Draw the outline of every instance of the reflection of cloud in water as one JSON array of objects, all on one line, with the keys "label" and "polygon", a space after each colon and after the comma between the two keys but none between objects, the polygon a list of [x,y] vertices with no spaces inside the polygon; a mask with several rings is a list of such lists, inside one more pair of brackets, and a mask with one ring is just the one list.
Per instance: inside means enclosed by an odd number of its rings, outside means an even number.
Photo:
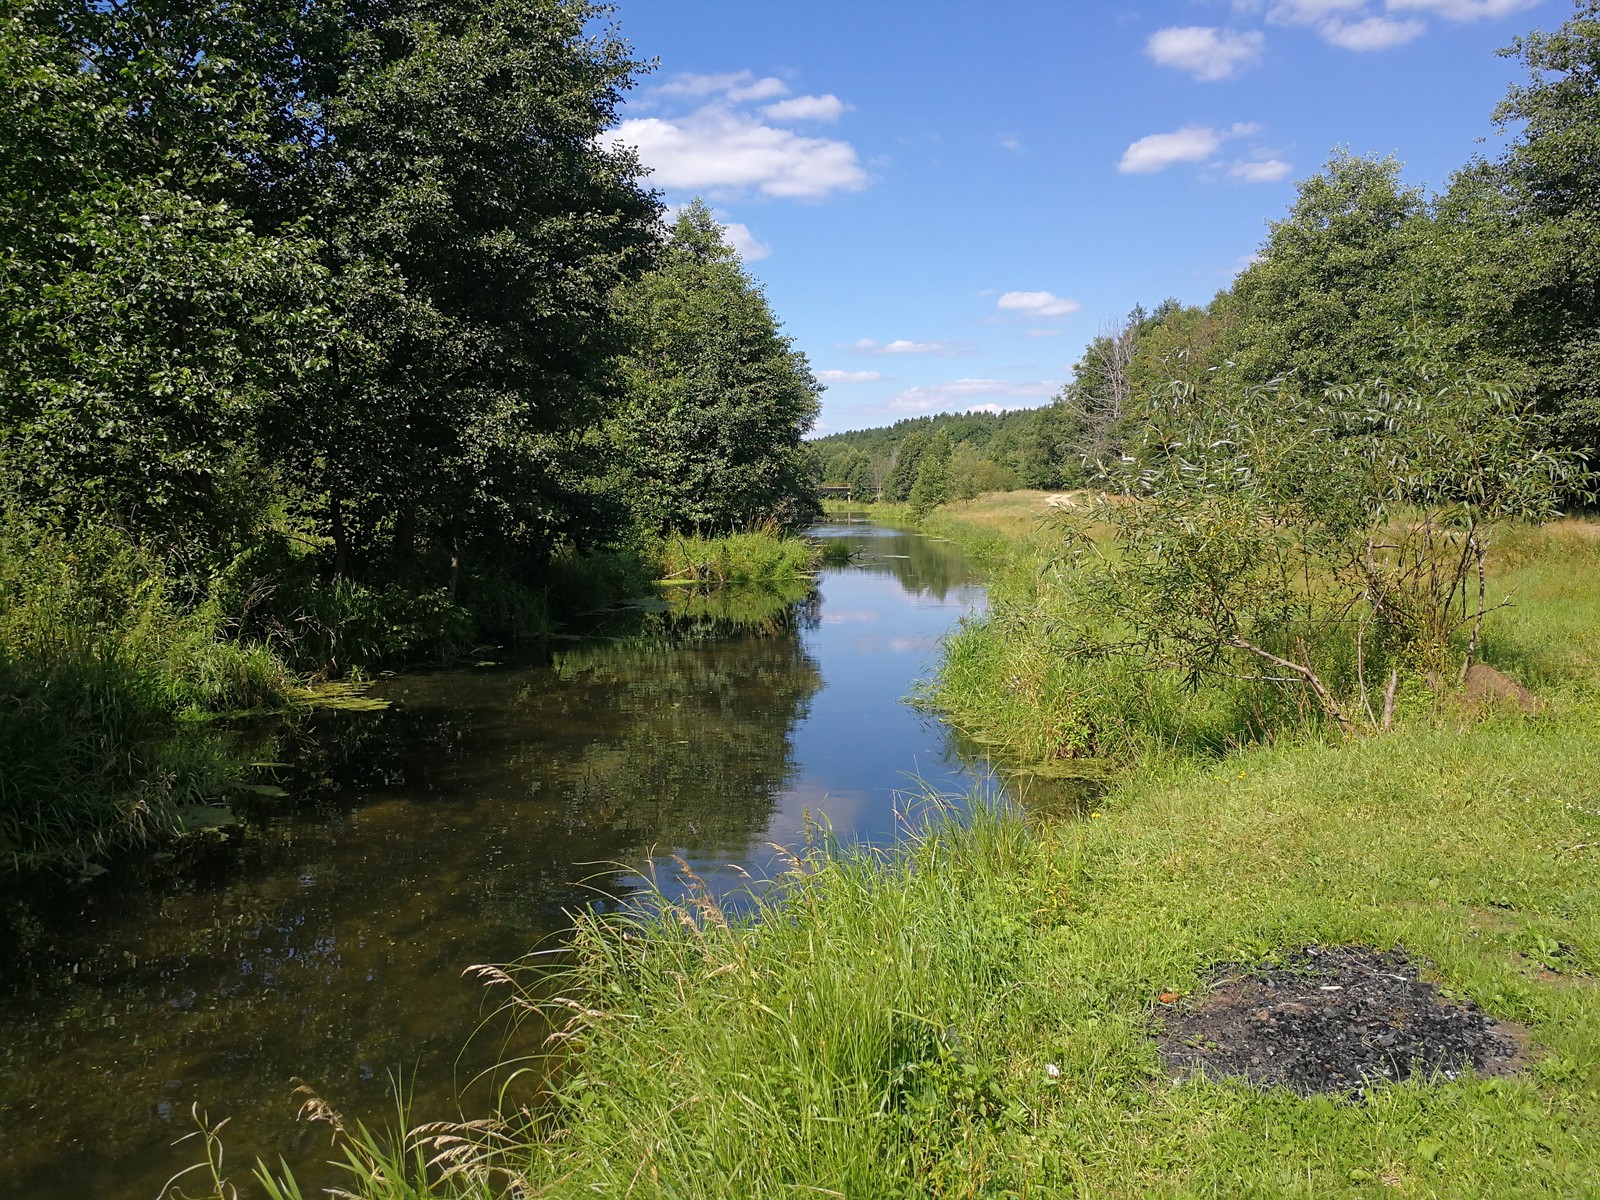
[{"label": "reflection of cloud in water", "polygon": [[921,652],[925,653],[937,650],[941,643],[941,637],[932,635],[917,637],[888,637],[867,635],[850,638],[849,645],[858,655],[881,653],[902,654],[910,652]]},{"label": "reflection of cloud in water", "polygon": [[823,624],[841,624],[849,622],[875,622],[882,619],[883,613],[876,611],[838,611],[832,612],[824,610],[821,620]]}]

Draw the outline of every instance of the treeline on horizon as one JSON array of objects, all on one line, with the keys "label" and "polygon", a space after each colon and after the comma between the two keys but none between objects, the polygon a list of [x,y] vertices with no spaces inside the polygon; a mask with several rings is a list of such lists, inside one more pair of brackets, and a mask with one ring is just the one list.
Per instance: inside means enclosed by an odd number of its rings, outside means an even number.
[{"label": "treeline on horizon", "polygon": [[602,5],[585,0],[199,0],[32,0],[0,14],[0,670],[0,861],[122,827],[74,811],[119,794],[126,815],[163,807],[137,798],[214,795],[217,761],[166,739],[179,715],[254,709],[278,702],[298,678],[432,658],[549,631],[553,615],[613,599],[659,573],[668,535],[794,530],[816,510],[800,441],[816,415],[819,387],[703,203],[669,215],[631,151],[607,139],[622,98],[644,69]]},{"label": "treeline on horizon", "polygon": [[1600,444],[1600,156],[1600,3],[1578,0],[1573,17],[1552,34],[1530,33],[1501,52],[1522,62],[1529,74],[1491,114],[1495,130],[1511,137],[1500,155],[1465,164],[1436,195],[1404,184],[1398,160],[1335,150],[1323,169],[1300,184],[1294,206],[1271,229],[1254,262],[1208,304],[1188,307],[1168,298],[1151,310],[1138,307],[1094,336],[1061,392],[1045,407],[1002,414],[968,413],[912,418],[884,428],[834,434],[809,442],[813,472],[822,484],[849,485],[857,499],[910,502],[916,510],[990,490],[1079,488],[1100,482],[1138,439],[1145,401],[1164,390],[1184,389],[1203,403],[1208,393],[1283,380],[1314,390],[1369,381],[1468,376],[1506,388],[1531,402],[1543,446],[1587,455]]}]

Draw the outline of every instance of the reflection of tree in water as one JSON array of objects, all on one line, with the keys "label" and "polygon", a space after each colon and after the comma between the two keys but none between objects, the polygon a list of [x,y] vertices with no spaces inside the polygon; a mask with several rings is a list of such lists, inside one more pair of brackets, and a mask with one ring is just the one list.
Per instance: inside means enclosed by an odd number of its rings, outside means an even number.
[{"label": "reflection of tree in water", "polygon": [[822,677],[793,634],[775,638],[747,638],[713,647],[636,646],[581,650],[561,657],[556,667],[563,686],[528,697],[530,721],[550,729],[575,708],[589,729],[587,743],[564,760],[562,773],[575,814],[600,801],[640,847],[656,844],[694,849],[743,848],[764,830],[777,797],[790,778],[789,739]]},{"label": "reflection of tree in water", "polygon": [[[557,649],[548,664],[399,677],[381,687],[396,703],[384,713],[317,713],[278,735],[279,780],[292,795],[255,801],[245,830],[177,880],[159,869],[125,872],[43,920],[27,994],[0,998],[0,1021],[8,1029],[7,1084],[0,1096],[0,1130],[16,1150],[0,1170],[0,1195],[151,1195],[174,1168],[170,1146],[195,1098],[231,1117],[230,1158],[283,1151],[310,1161],[326,1157],[316,1133],[293,1125],[292,1077],[309,1077],[351,1115],[382,1121],[392,1067],[414,1071],[418,1109],[444,1112],[456,1080],[456,1053],[478,1020],[481,990],[459,977],[468,962],[511,960],[564,927],[562,911],[597,899],[581,882],[610,863],[640,865],[651,846],[738,854],[762,833],[790,774],[789,737],[822,682],[797,633],[809,610],[766,597],[759,633],[716,640],[710,633],[756,611],[756,599],[699,597],[678,613],[641,613],[626,636]],[[595,881],[614,890],[619,873]]]},{"label": "reflection of tree in water", "polygon": [[951,543],[938,541],[926,535],[893,531],[875,526],[861,533],[841,532],[836,535],[855,551],[852,569],[893,576],[909,593],[929,595],[942,602],[952,590],[975,584],[979,579],[959,549]]}]

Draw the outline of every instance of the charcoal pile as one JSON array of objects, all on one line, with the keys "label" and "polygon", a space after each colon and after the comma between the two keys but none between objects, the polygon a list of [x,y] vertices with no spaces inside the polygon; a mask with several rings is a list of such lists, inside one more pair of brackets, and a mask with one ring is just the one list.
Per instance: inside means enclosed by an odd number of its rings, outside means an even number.
[{"label": "charcoal pile", "polygon": [[1163,1059],[1174,1077],[1238,1078],[1263,1087],[1284,1086],[1302,1094],[1353,1092],[1415,1076],[1453,1078],[1469,1069],[1480,1075],[1509,1074],[1520,1067],[1520,1045],[1515,1029],[1488,1016],[1469,1002],[1452,1002],[1422,978],[1402,950],[1383,952],[1360,946],[1309,947],[1273,964],[1227,965],[1217,970],[1211,991],[1186,999],[1163,995],[1156,1034]]}]

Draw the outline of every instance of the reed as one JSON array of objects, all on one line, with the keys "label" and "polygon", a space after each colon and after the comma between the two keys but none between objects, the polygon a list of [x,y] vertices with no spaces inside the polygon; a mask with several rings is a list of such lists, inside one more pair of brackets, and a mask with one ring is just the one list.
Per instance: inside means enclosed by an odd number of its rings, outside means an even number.
[{"label": "reed", "polygon": [[0,819],[0,860],[6,868],[83,867],[111,851],[184,827],[183,811],[220,794],[235,772],[218,736],[203,723],[209,713],[260,709],[284,702],[296,681],[266,648],[233,643],[210,605],[184,606],[152,558],[121,533],[103,529],[72,539],[13,523],[0,532]]},{"label": "reed", "polygon": [[648,543],[645,554],[658,568],[660,581],[673,584],[776,582],[812,573],[820,555],[815,545],[802,538],[786,536],[774,528],[760,528],[720,535],[670,534]]}]

